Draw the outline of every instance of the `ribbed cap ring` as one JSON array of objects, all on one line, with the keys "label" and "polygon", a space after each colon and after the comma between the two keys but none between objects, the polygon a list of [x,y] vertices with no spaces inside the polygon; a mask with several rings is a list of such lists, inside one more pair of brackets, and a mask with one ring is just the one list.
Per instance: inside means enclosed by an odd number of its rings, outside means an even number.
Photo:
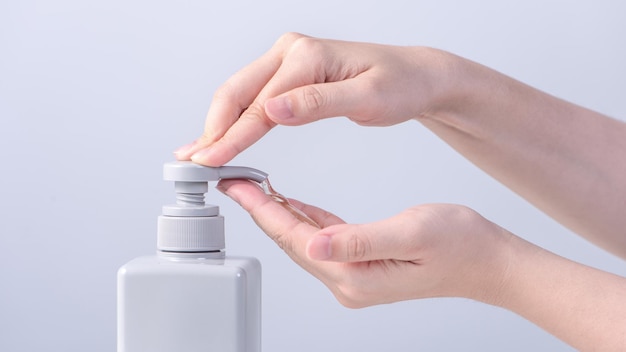
[{"label": "ribbed cap ring", "polygon": [[159,216],[158,221],[157,248],[162,251],[183,252],[196,252],[221,250],[225,248],[224,223],[224,219],[222,215],[217,216],[203,217],[187,217]]}]

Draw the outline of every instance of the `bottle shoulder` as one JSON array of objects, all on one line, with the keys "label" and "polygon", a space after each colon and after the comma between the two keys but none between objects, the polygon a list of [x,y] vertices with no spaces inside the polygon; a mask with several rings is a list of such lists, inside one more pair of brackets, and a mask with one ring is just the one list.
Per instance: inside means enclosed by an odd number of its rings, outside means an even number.
[{"label": "bottle shoulder", "polygon": [[253,257],[239,256],[226,256],[223,258],[179,258],[165,257],[158,255],[152,255],[138,257],[131,260],[118,269],[118,275],[123,276],[123,275],[155,272],[169,272],[173,273],[190,272],[194,272],[198,273],[205,272],[212,273],[216,272],[257,274],[261,272],[261,264],[259,260]]}]

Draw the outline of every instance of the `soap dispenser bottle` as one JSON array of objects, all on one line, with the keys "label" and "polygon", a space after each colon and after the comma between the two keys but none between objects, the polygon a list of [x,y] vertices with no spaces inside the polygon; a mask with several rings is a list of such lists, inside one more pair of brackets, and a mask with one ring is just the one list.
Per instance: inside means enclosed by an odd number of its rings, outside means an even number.
[{"label": "soap dispenser bottle", "polygon": [[224,219],[220,214],[217,206],[204,204],[204,193],[208,191],[208,182],[226,178],[242,178],[262,182],[268,175],[252,168],[226,166],[217,168],[204,167],[190,162],[171,162],[164,165],[164,180],[174,181],[177,198],[176,204],[163,207],[162,215],[158,217],[157,255],[135,258],[119,269],[117,279],[117,352],[261,352],[261,266],[257,259],[249,257],[236,257],[225,255]]}]

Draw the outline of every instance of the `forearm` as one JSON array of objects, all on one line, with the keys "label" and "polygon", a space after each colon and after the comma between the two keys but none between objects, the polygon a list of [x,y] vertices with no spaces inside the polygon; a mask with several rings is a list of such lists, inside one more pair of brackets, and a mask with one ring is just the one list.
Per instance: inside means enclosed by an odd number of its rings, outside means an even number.
[{"label": "forearm", "polygon": [[573,262],[541,249],[518,238],[513,245],[512,255],[508,267],[507,278],[499,294],[500,300],[497,304],[522,316],[581,351],[611,351],[626,350],[626,279]]},{"label": "forearm", "polygon": [[626,204],[626,124],[548,95],[487,68],[459,58],[450,67],[454,78],[445,103],[417,119],[482,169],[560,222],[604,248],[626,258],[626,218],[623,214]]}]

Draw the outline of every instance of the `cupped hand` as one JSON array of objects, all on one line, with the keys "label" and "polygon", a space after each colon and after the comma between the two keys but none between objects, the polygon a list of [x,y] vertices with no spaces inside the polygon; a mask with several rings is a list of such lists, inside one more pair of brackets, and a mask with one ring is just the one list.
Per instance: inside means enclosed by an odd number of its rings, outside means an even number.
[{"label": "cupped hand", "polygon": [[299,125],[334,116],[346,116],[360,125],[383,126],[396,124],[419,116],[435,109],[445,81],[444,68],[450,56],[433,49],[421,47],[406,47],[317,39],[294,33],[289,33],[282,36],[269,51],[226,81],[215,93],[206,118],[204,133],[195,141],[178,149],[175,153],[178,159],[192,161],[209,166],[221,166],[258,140],[277,124],[288,125]]},{"label": "cupped hand", "polygon": [[252,216],[255,221],[294,261],[323,282],[342,305],[355,308],[410,299],[433,297],[465,297],[492,303],[498,300],[499,289],[506,279],[508,257],[506,248],[513,235],[482,217],[472,210],[462,206],[446,204],[436,204],[416,206],[388,219],[366,224],[348,224],[327,211],[293,200],[291,203],[320,225],[320,229],[301,221],[283,206],[266,195],[257,185],[245,180],[223,180],[217,185],[220,190],[240,204]]}]

